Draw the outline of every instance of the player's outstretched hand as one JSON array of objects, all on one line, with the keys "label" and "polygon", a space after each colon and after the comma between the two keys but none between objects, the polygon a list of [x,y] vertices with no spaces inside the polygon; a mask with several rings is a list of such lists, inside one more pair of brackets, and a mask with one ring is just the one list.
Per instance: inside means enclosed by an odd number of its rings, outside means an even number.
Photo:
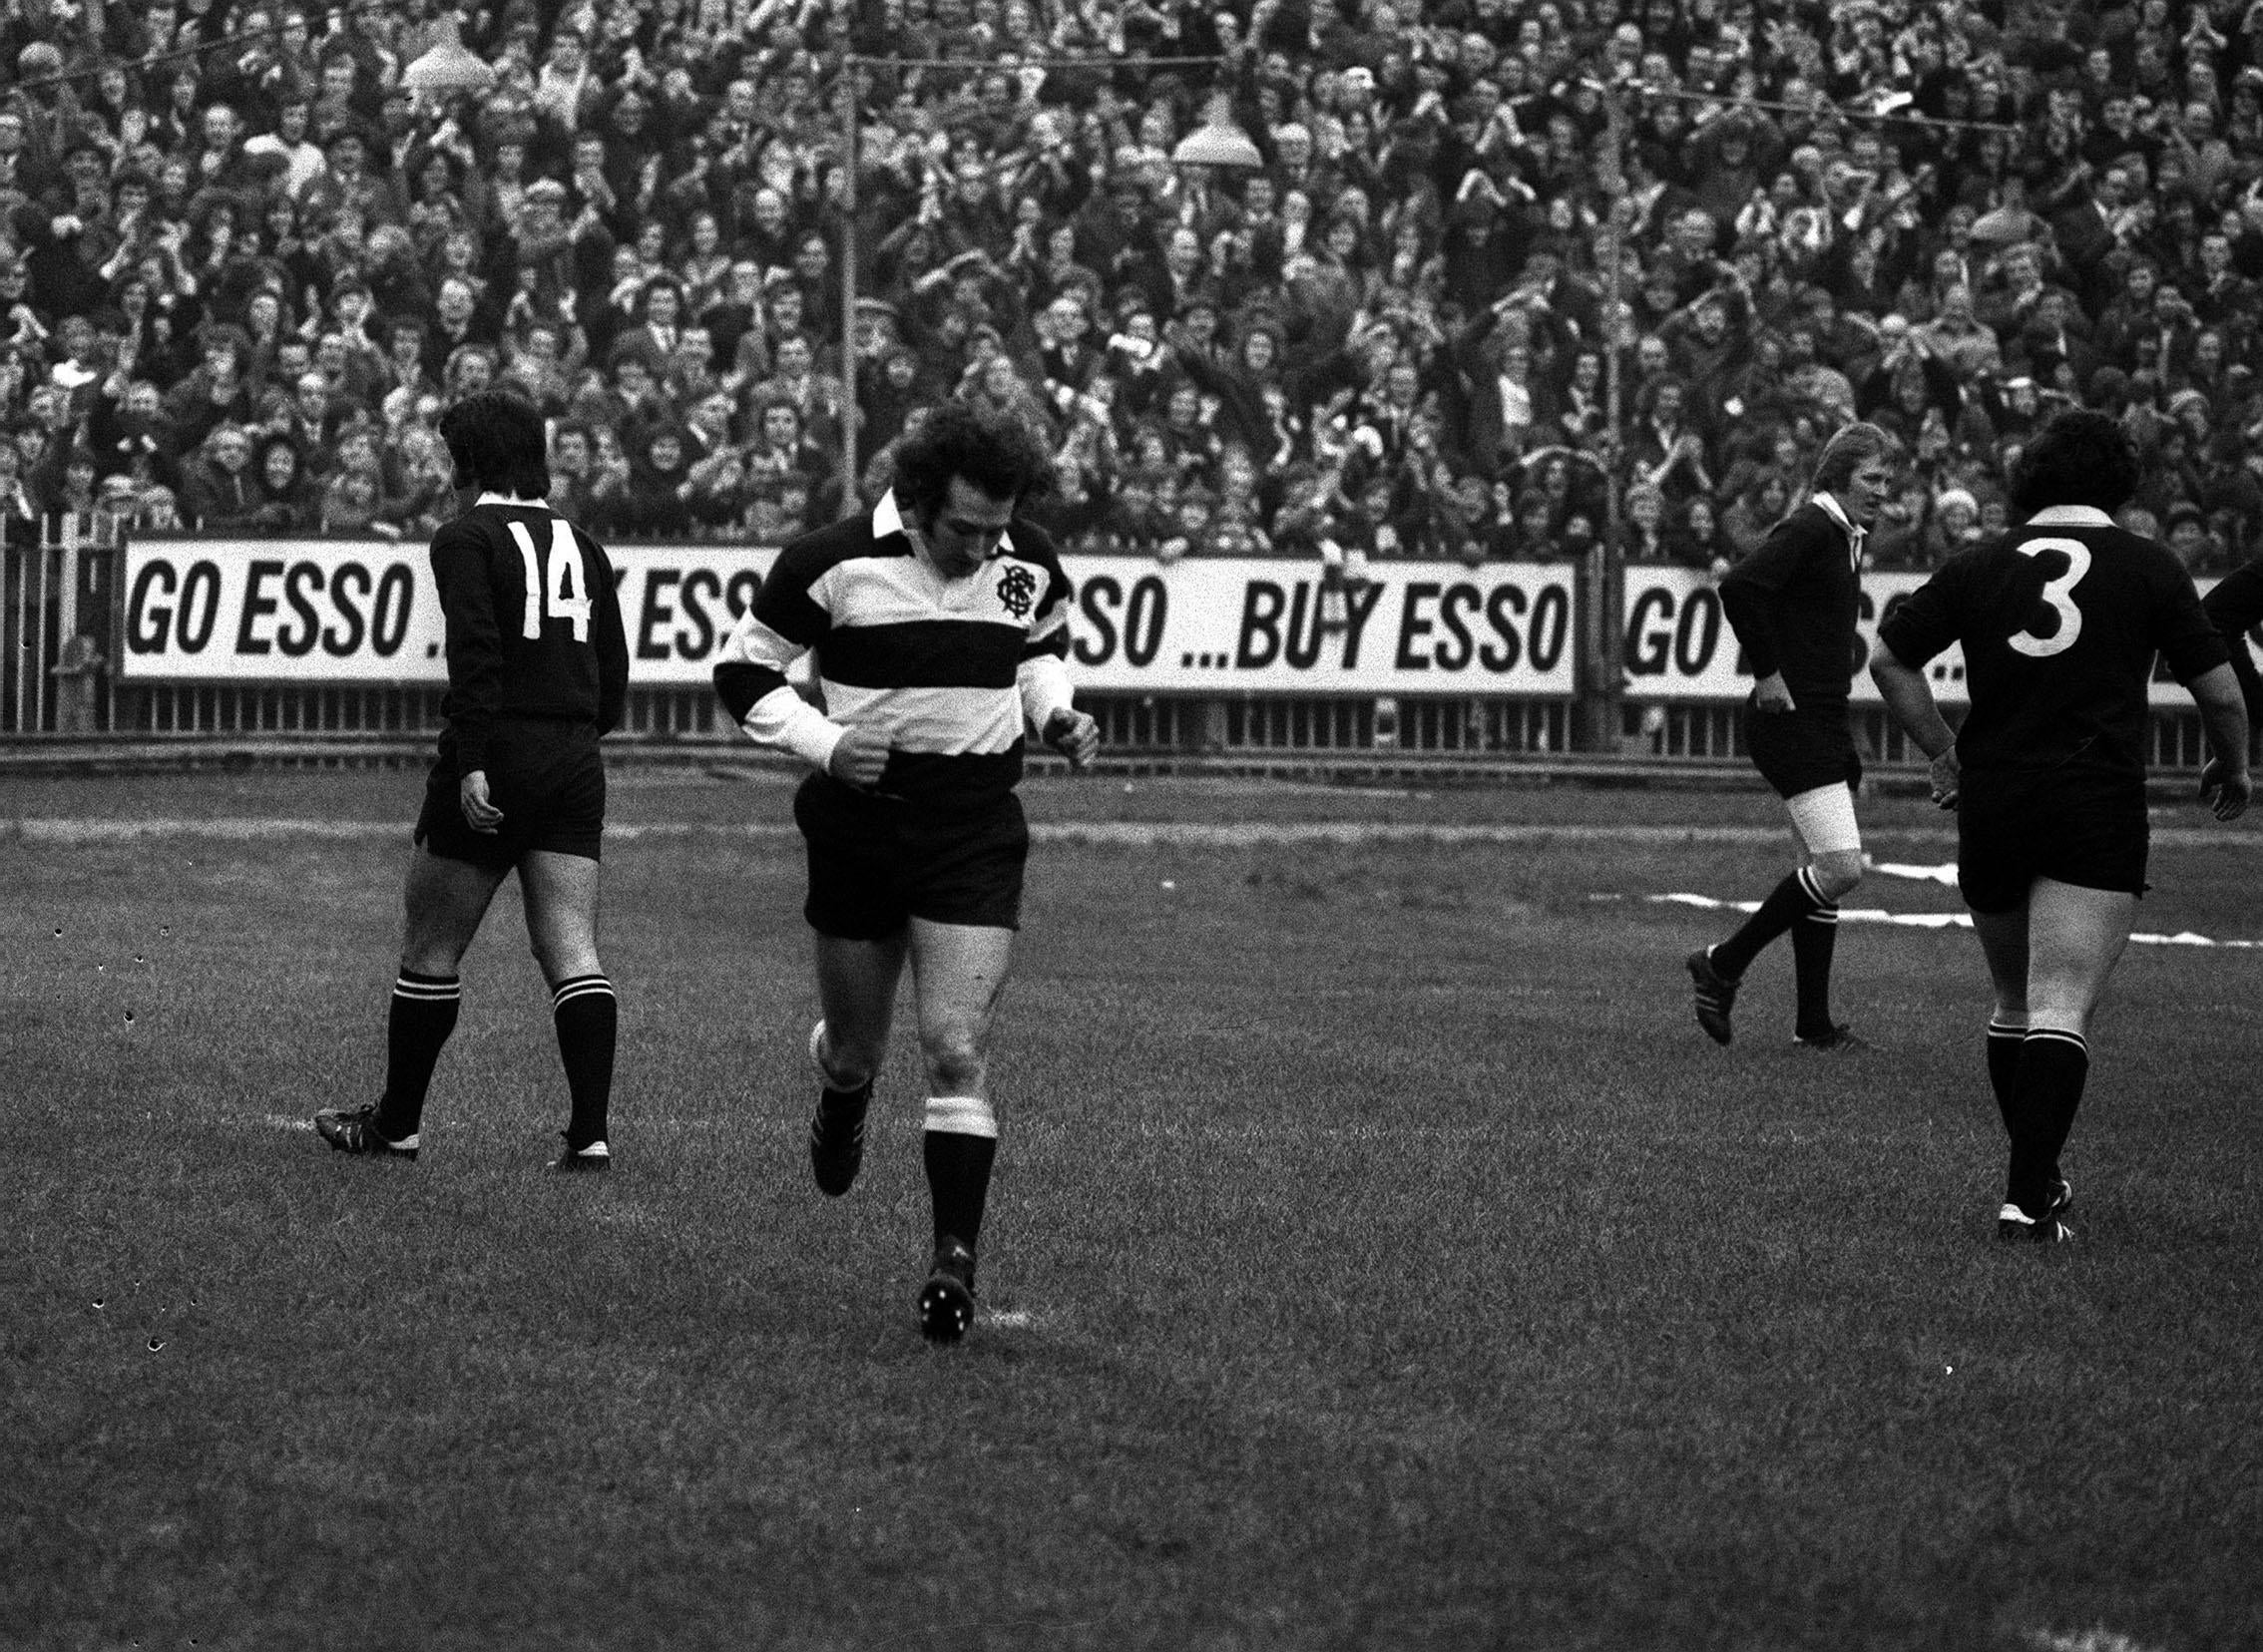
[{"label": "player's outstretched hand", "polygon": [[1932,760],[1929,773],[1931,799],[1939,807],[1947,811],[1956,807],[1961,789],[1961,763],[1956,748],[1953,744]]},{"label": "player's outstretched hand", "polygon": [[482,769],[464,773],[459,782],[459,803],[466,820],[473,831],[491,836],[497,832],[505,814],[491,802],[487,777]]},{"label": "player's outstretched hand", "polygon": [[1101,742],[1099,726],[1092,714],[1064,706],[1049,717],[1044,730],[1044,738],[1049,745],[1068,759],[1073,769],[1084,769],[1097,757]]},{"label": "player's outstretched hand", "polygon": [[2200,789],[2202,801],[2219,821],[2228,822],[2235,820],[2245,811],[2251,796],[2251,778],[2244,766],[2234,770],[2220,758],[2211,758],[2202,769]]},{"label": "player's outstretched hand", "polygon": [[859,791],[874,791],[882,777],[890,754],[889,740],[886,731],[866,725],[851,725],[834,747],[827,765],[828,771],[834,778]]}]

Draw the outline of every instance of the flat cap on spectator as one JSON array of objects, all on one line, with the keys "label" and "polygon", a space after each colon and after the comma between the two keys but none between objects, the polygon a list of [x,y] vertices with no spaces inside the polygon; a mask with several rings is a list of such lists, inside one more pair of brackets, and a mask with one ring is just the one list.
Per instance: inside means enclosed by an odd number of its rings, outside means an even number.
[{"label": "flat cap on spectator", "polygon": [[1985,246],[2009,247],[2027,240],[2038,221],[2034,214],[2026,211],[1999,207],[1983,214],[1974,221],[1969,233],[1975,243]]},{"label": "flat cap on spectator", "polygon": [[524,193],[527,200],[545,200],[563,203],[569,194],[565,185],[557,180],[545,177],[537,179],[527,185]]}]

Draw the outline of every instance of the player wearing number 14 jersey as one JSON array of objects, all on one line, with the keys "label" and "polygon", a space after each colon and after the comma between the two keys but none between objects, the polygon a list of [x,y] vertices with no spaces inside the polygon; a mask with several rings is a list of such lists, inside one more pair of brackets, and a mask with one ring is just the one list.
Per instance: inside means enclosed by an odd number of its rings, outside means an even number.
[{"label": "player wearing number 14 jersey", "polygon": [[[2001,541],[1958,555],[1884,619],[1870,669],[1893,714],[1932,758],[1933,798],[1959,814],[1959,887],[1972,914],[1996,994],[1987,1044],[1988,1069],[2011,1145],[1999,1236],[2053,1243],[2070,1237],[2071,1185],[2058,1165],[2087,1077],[2089,1020],[2130,931],[2135,902],[2146,888],[2148,831],[2144,785],[2152,664],[2157,652],[2199,703],[2213,758],[2202,773],[2202,793],[2219,820],[2236,818],[2248,800],[2246,719],[2226,651],[2182,567],[2164,547],[2115,527],[2112,519],[2139,479],[2135,454],[2114,420],[2087,410],[2058,414],[2024,452],[2012,476],[2012,505],[2022,524]],[[1935,704],[1924,666],[1953,642],[1963,647],[1971,708],[1954,735]]]},{"label": "player wearing number 14 jersey", "polygon": [[378,1102],[317,1112],[316,1128],[335,1149],[362,1155],[412,1160],[419,1150],[421,1115],[434,1065],[457,1020],[461,992],[458,967],[504,877],[518,873],[533,953],[546,976],[572,1103],[564,1150],[550,1167],[562,1171],[604,1170],[611,1164],[608,1119],[618,1006],[596,950],[596,919],[607,782],[598,740],[622,718],[628,656],[612,568],[603,548],[542,503],[550,489],[542,415],[511,393],[487,390],[450,406],[438,424],[467,508],[434,536],[430,554],[446,626],[445,723],[417,826],[406,880],[404,939],[388,1017],[386,1084]]}]

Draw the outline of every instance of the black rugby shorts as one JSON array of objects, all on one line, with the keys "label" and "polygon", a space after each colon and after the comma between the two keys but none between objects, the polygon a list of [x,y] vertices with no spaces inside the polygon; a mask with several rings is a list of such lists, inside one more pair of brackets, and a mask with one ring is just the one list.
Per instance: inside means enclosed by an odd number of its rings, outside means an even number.
[{"label": "black rugby shorts", "polygon": [[1976,913],[1997,914],[2022,909],[2037,877],[2074,886],[2142,896],[2146,888],[2149,829],[2142,781],[2114,776],[2089,776],[2064,772],[1967,771],[1961,776],[1958,808],[1960,892]]},{"label": "black rugby shorts", "polygon": [[498,723],[491,737],[485,762],[490,799],[504,816],[496,834],[475,833],[463,817],[460,799],[460,775],[453,752],[444,752],[432,767],[413,839],[435,855],[493,869],[511,868],[528,851],[546,851],[600,861],[607,796],[606,774],[596,729],[589,724],[517,720]]},{"label": "black rugby shorts", "polygon": [[839,939],[877,941],[896,935],[911,917],[944,924],[1017,929],[1030,839],[1021,801],[1011,793],[961,811],[861,794],[826,775],[811,775],[795,793],[795,820],[805,839],[809,874],[804,917],[818,933]]},{"label": "black rugby shorts", "polygon": [[1743,734],[1751,761],[1779,796],[1787,798],[1840,782],[1859,789],[1863,768],[1852,738],[1850,715],[1843,704],[1819,710],[1761,711],[1748,700],[1743,713]]}]

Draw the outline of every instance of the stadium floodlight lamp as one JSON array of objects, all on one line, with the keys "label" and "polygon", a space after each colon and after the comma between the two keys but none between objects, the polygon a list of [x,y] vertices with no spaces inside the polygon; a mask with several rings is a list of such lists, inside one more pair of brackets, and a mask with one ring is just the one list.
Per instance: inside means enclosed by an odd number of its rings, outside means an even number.
[{"label": "stadium floodlight lamp", "polygon": [[459,95],[482,95],[492,88],[497,78],[495,70],[461,43],[457,19],[451,14],[439,19],[440,40],[406,67],[401,81],[413,94],[438,99]]},{"label": "stadium floodlight lamp", "polygon": [[1203,124],[1178,142],[1171,154],[1173,164],[1224,168],[1257,169],[1265,163],[1255,144],[1230,116],[1230,97],[1223,92],[1213,95]]}]

